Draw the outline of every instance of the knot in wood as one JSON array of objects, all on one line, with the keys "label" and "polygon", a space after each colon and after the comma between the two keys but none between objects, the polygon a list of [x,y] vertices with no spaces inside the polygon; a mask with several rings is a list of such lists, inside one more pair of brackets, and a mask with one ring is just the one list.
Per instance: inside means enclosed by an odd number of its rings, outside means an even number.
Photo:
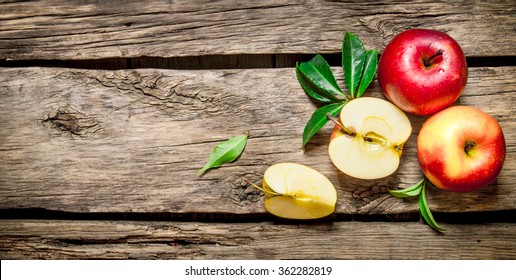
[{"label": "knot in wood", "polygon": [[47,118],[43,119],[42,123],[50,124],[50,126],[63,132],[71,133],[69,134],[76,136],[85,137],[96,134],[102,129],[99,122],[95,118],[91,117],[69,107],[59,107],[58,109],[49,114]]}]

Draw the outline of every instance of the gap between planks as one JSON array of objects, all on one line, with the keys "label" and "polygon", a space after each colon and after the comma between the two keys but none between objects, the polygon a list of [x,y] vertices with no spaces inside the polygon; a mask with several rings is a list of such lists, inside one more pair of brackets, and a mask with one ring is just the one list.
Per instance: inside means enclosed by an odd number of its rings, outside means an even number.
[{"label": "gap between planks", "polygon": [[[344,222],[420,222],[424,223],[418,212],[386,214],[351,214],[335,213],[323,218],[312,220],[292,220],[280,218],[266,213],[248,213],[244,214],[228,213],[178,213],[164,212],[160,213],[142,212],[137,213],[133,212],[104,212],[100,213],[76,212],[70,212],[41,209],[0,209],[0,221],[14,219],[26,220],[30,219],[47,220],[79,220],[102,221],[116,220],[123,221],[145,221],[194,222],[219,223],[248,223],[271,222],[282,224],[310,224]],[[499,210],[501,211],[469,212],[452,213],[440,212],[432,213],[439,223],[460,224],[508,223],[516,223],[516,210]]]},{"label": "gap between planks", "polygon": [[[81,60],[0,60],[0,67],[10,67],[14,68],[23,67],[53,67],[83,69],[116,70],[151,68],[160,69],[191,70],[230,69],[248,69],[271,68],[294,68],[297,62],[309,61],[316,54],[298,54],[251,54],[229,55],[213,55],[163,58],[165,57],[138,57],[126,58],[118,57],[97,59]],[[493,67],[516,66],[516,56],[490,56],[488,57],[467,57],[467,61],[468,67]],[[322,55],[328,62],[332,66],[336,67],[341,65],[341,53],[327,53]]]}]

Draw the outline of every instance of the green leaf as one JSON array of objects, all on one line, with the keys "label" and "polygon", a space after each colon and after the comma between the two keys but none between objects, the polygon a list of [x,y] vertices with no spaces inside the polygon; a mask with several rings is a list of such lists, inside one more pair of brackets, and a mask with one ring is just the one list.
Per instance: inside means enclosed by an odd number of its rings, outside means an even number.
[{"label": "green leaf", "polygon": [[422,216],[429,226],[436,230],[440,232],[444,231],[445,229],[439,226],[435,220],[431,212],[427,202],[426,196],[426,192],[425,183],[423,183],[422,189],[420,194],[419,197],[419,206],[421,213]]},{"label": "green leaf", "polygon": [[356,35],[350,32],[345,32],[342,48],[342,65],[344,73],[344,77],[346,85],[352,97],[354,98],[357,96],[356,93],[357,87],[360,81],[362,71],[366,56],[366,52],[362,42],[360,40]]},{"label": "green leaf", "polygon": [[207,162],[203,168],[198,171],[201,175],[209,169],[219,167],[225,163],[232,162],[238,158],[238,157],[243,151],[247,142],[248,137],[249,133],[245,135],[238,135],[216,145],[211,154]]},{"label": "green leaf", "polygon": [[308,80],[301,72],[301,71],[297,65],[296,66],[296,75],[302,87],[307,94],[308,95],[316,100],[317,100],[324,103],[329,103],[333,102],[333,99],[329,99],[325,97],[319,93],[319,89]]},{"label": "green leaf", "polygon": [[[316,97],[312,96],[313,93],[334,102],[340,102],[344,96],[342,91],[339,87],[329,65],[321,55],[318,54],[308,62],[302,62],[296,65],[296,74],[300,83],[307,93],[309,95],[320,101],[322,101]],[[300,79],[301,75],[304,79]]]},{"label": "green leaf", "polygon": [[328,118],[326,116],[327,112],[333,116],[336,116],[341,110],[345,104],[345,102],[340,102],[342,103],[337,103],[329,104],[315,110],[310,119],[307,123],[304,129],[302,137],[303,141],[302,145],[303,151],[305,146],[314,135],[328,122]]},{"label": "green leaf", "polygon": [[377,70],[378,62],[378,52],[375,50],[368,50],[366,53],[366,57],[365,62],[363,67],[363,71],[360,83],[358,89],[357,93],[357,97],[361,97],[365,91],[372,81]]},{"label": "green leaf", "polygon": [[408,188],[403,189],[399,190],[388,190],[390,194],[398,198],[405,198],[419,195],[420,194],[426,179],[424,178],[416,184]]}]

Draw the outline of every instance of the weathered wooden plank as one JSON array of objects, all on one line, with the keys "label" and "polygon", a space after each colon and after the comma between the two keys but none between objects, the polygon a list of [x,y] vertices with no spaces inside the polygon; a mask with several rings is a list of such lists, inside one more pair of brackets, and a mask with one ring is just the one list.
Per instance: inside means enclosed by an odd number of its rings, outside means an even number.
[{"label": "weathered wooden plank", "polygon": [[268,223],[193,223],[159,222],[103,221],[81,221],[1,220],[0,225],[0,259],[206,259],[514,259],[516,255],[516,224],[493,224],[471,225],[446,224],[447,232],[441,236],[425,225],[420,223],[340,222],[325,224],[288,225]]},{"label": "weathered wooden plank", "polygon": [[[152,69],[128,71],[77,70],[52,68],[3,68],[0,74],[0,209],[37,208],[73,212],[259,213],[264,213],[261,193],[242,181],[243,177],[260,184],[263,172],[273,164],[286,161],[302,163],[321,171],[337,186],[339,198],[336,212],[351,214],[385,214],[417,211],[417,202],[411,199],[403,201],[390,196],[386,188],[403,188],[417,182],[421,177],[416,155],[416,135],[425,118],[410,116],[414,132],[405,147],[400,167],[394,175],[378,180],[358,180],[342,174],[332,165],[327,154],[327,147],[331,126],[325,127],[307,147],[305,153],[301,149],[301,136],[303,128],[316,106],[308,98],[299,85],[293,69],[186,71]],[[508,152],[505,165],[495,184],[481,191],[462,194],[431,190],[429,200],[434,211],[457,212],[516,209],[516,195],[513,178],[516,173],[515,67],[471,68],[469,83],[458,103],[479,107],[498,119],[505,133]],[[247,131],[251,134],[245,151],[237,161],[199,176],[196,170],[202,167],[216,143]],[[366,95],[382,97],[376,80]],[[341,85],[342,70],[334,68]]]},{"label": "weathered wooden plank", "polygon": [[113,57],[167,57],[233,54],[249,54],[334,53],[339,52],[344,31],[352,31],[360,36],[368,48],[375,48],[381,51],[395,34],[410,28],[427,28],[441,30],[456,38],[468,56],[499,56],[516,54],[513,44],[516,39],[516,18],[514,12],[515,5],[513,0],[467,1],[445,1],[423,0],[406,2],[392,1],[373,2],[369,1],[300,1],[296,0],[238,1],[127,1],[59,1],[50,0],[15,3],[0,3],[0,59],[26,60],[31,59],[55,59],[60,60],[93,59]]}]

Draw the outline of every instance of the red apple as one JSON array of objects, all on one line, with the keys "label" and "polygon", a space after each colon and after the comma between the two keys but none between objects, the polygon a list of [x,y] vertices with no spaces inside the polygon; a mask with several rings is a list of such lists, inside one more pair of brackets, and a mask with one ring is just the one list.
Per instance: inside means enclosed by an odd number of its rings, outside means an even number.
[{"label": "red apple", "polygon": [[421,29],[411,29],[403,32],[394,37],[392,41],[387,45],[380,57],[378,68],[378,79],[380,87],[387,98],[398,107],[406,112],[421,115],[428,115],[439,111],[452,104],[460,95],[466,86],[468,75],[467,65],[464,53],[458,43],[448,35],[440,31]]},{"label": "red apple", "polygon": [[478,109],[466,106],[454,106],[443,110],[430,117],[423,125],[417,137],[417,149],[419,163],[425,176],[436,186],[442,189],[460,192],[474,191],[485,187],[496,179],[502,168],[505,159],[506,149],[504,136],[501,128],[497,121],[490,115]]}]

